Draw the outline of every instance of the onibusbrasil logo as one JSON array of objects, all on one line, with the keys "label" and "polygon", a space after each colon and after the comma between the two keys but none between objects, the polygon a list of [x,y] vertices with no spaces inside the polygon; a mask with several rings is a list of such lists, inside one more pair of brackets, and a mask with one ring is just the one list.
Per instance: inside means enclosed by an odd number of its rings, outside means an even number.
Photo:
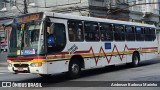
[{"label": "onibusbrasil logo", "polygon": [[30,83],[26,82],[28,83],[15,82],[2,82],[2,87],[33,87],[37,88],[42,87],[42,83]]}]

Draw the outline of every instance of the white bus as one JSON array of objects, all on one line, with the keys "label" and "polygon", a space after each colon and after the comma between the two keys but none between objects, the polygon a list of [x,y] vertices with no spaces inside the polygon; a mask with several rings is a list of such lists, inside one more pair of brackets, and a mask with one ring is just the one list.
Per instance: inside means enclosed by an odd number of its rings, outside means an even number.
[{"label": "white bus", "polygon": [[126,63],[126,64],[130,63],[133,67],[138,65],[140,61],[148,60],[156,57],[158,48],[157,45],[156,33],[156,29],[154,25],[150,25],[130,22],[114,20],[97,18],[92,17],[78,16],[57,13],[49,12],[44,13],[36,13],[24,15],[17,17],[13,19],[12,29],[10,32],[10,40],[8,44],[9,46],[7,61],[9,62],[8,68],[11,72],[18,73],[27,73],[38,74],[45,77],[53,74],[58,73],[67,72],[71,78],[76,78],[80,76],[81,70],[95,68],[104,67],[110,65],[122,64]]}]

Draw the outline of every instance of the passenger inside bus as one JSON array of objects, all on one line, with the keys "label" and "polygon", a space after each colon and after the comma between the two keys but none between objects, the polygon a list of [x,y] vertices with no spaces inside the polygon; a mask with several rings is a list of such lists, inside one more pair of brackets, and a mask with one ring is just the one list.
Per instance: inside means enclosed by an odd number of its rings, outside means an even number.
[{"label": "passenger inside bus", "polygon": [[100,39],[98,34],[96,32],[95,35],[94,39],[97,41]]}]

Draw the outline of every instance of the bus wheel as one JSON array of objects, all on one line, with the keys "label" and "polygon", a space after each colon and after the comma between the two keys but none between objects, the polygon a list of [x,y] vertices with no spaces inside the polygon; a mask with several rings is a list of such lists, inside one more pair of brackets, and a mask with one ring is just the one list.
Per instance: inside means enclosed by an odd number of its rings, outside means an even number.
[{"label": "bus wheel", "polygon": [[51,74],[39,74],[40,76],[44,78],[48,78],[51,77]]},{"label": "bus wheel", "polygon": [[140,58],[138,53],[134,53],[132,57],[132,66],[135,67],[139,65]]},{"label": "bus wheel", "polygon": [[73,79],[78,78],[80,76],[81,70],[80,63],[77,61],[71,61],[69,67],[69,72],[68,73],[70,78]]}]

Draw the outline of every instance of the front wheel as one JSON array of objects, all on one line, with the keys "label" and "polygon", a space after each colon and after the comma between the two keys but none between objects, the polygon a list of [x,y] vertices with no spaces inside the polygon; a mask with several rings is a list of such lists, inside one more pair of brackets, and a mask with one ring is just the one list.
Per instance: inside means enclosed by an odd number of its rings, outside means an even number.
[{"label": "front wheel", "polygon": [[80,64],[78,61],[71,61],[70,65],[69,66],[69,72],[68,73],[70,78],[73,79],[78,78],[79,77],[81,73],[81,69]]}]

